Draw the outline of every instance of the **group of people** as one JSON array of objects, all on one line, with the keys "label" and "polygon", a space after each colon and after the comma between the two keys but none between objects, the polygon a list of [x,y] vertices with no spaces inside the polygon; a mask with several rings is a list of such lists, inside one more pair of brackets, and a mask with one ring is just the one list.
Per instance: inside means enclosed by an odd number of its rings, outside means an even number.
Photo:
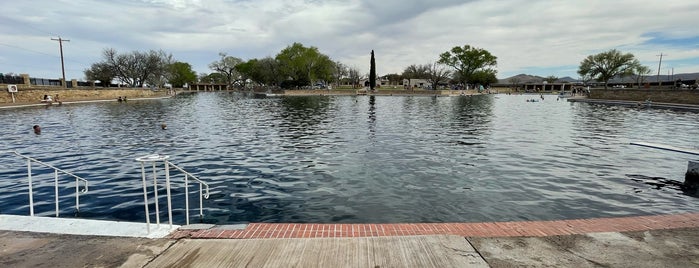
[{"label": "group of people", "polygon": [[49,102],[47,103],[53,102],[53,100],[51,96],[52,95],[44,95],[43,99],[40,101],[45,102]]},{"label": "group of people", "polygon": [[42,100],[40,101],[43,103],[51,104],[55,102],[62,104],[62,103],[59,99],[59,95],[57,94],[55,98],[51,98],[53,97],[50,95],[45,94]]}]

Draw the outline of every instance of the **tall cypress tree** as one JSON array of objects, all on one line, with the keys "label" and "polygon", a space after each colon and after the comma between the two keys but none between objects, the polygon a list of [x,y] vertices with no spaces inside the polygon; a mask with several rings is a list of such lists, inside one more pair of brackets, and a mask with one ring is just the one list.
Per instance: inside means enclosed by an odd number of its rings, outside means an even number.
[{"label": "tall cypress tree", "polygon": [[371,53],[370,68],[369,81],[370,79],[370,90],[374,90],[376,86],[376,68],[375,61],[374,52],[372,49]]}]

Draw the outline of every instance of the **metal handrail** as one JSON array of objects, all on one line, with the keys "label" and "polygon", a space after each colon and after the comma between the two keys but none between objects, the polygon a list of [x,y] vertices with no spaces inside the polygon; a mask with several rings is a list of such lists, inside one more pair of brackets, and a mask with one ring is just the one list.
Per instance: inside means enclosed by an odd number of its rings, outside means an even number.
[{"label": "metal handrail", "polygon": [[[189,177],[190,177],[199,183],[199,214],[200,218],[203,217],[203,199],[208,199],[210,195],[209,190],[209,185],[194,175],[188,172],[176,165],[169,161],[165,160],[167,164],[185,174],[184,180],[185,184],[185,208],[186,224],[189,225],[189,186],[188,188],[189,181]],[[205,187],[205,193],[201,192],[203,187]]]},{"label": "metal handrail", "polygon": [[[14,150],[12,151],[5,151],[2,153],[11,153],[16,155],[27,160],[27,169],[28,185],[30,209],[30,216],[34,216],[33,186],[32,179],[32,169],[31,165],[33,161],[34,162],[54,170],[54,180],[55,202],[56,217],[59,217],[59,202],[58,179],[58,173],[60,172],[75,178],[75,186],[76,192],[75,196],[76,200],[75,206],[77,211],[79,211],[79,199],[80,193],[88,193],[88,184],[89,184],[87,180],[72,173],[68,171],[63,170],[52,165],[41,161],[31,157],[23,155]],[[79,186],[81,180],[84,184],[84,188],[81,190]]]},{"label": "metal handrail", "polygon": [[156,224],[160,226],[160,214],[158,192],[157,171],[157,167],[156,163],[162,161],[165,169],[165,184],[167,196],[168,214],[168,219],[171,229],[172,227],[172,209],[170,179],[170,166],[181,172],[185,175],[184,179],[185,187],[185,210],[186,224],[189,225],[189,181],[190,177],[199,183],[199,213],[200,217],[203,217],[203,199],[209,199],[209,185],[194,175],[169,161],[168,162],[169,156],[155,154],[136,158],[135,160],[141,162],[143,191],[146,220],[148,232],[150,232],[150,215],[148,205],[149,204],[148,199],[146,177],[145,163],[148,162],[152,163],[154,202],[155,208]]}]

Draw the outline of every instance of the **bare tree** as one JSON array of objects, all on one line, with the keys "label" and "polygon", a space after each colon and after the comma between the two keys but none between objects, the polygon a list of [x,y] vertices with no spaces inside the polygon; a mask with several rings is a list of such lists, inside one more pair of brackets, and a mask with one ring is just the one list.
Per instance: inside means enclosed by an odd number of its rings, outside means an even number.
[{"label": "bare tree", "polygon": [[423,65],[429,67],[427,74],[427,81],[432,84],[432,89],[437,90],[439,83],[443,82],[447,82],[451,74],[451,71],[447,69],[445,65],[440,64],[437,62],[433,62],[435,63]]},{"label": "bare tree", "polygon": [[414,64],[409,66],[403,71],[402,76],[403,78],[408,80],[408,82],[407,87],[412,89],[412,85],[411,84],[410,79],[428,79],[429,77],[430,66],[429,64],[421,65],[416,65]]},{"label": "bare tree", "polygon": [[358,86],[359,86],[360,81],[365,77],[361,75],[358,69],[354,67],[351,67],[348,69],[349,79],[352,84],[352,87],[355,88]]},{"label": "bare tree", "polygon": [[142,52],[136,51],[126,54],[118,54],[115,49],[106,49],[103,53],[105,59],[104,63],[110,66],[116,79],[133,87],[141,87],[148,82],[153,82],[152,85],[163,85],[159,82],[166,75],[168,67],[168,63],[172,61],[172,56],[162,51],[156,51],[152,50],[148,52]]},{"label": "bare tree", "polygon": [[521,84],[521,80],[520,78],[515,76],[509,79],[510,84],[511,82],[512,88],[516,90],[519,86],[520,82]]},{"label": "bare tree", "polygon": [[641,65],[640,64],[636,66],[635,67],[633,71],[638,88],[641,88],[641,86],[645,81],[646,76],[650,74],[651,74],[651,70],[649,66]]},{"label": "bare tree", "polygon": [[339,87],[341,79],[346,77],[347,75],[348,77],[348,67],[338,61],[336,61],[335,63],[334,61],[333,76],[333,80],[335,81],[336,87]]},{"label": "bare tree", "polygon": [[228,86],[233,86],[234,82],[238,79],[240,75],[235,67],[243,61],[239,58],[226,55],[228,54],[220,51],[219,56],[222,58],[218,61],[212,62],[209,66],[210,69],[217,72],[221,74],[226,78],[225,80]]}]

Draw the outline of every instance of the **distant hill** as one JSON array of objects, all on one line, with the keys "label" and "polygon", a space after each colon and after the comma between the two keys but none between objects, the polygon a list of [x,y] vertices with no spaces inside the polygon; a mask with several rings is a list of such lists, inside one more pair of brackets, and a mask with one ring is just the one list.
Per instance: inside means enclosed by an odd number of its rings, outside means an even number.
[{"label": "distant hill", "polygon": [[[524,74],[519,74],[514,76],[506,78],[500,79],[498,81],[499,84],[512,84],[512,79],[517,80],[519,84],[536,83],[541,83],[544,81],[545,77]],[[694,73],[686,73],[670,75],[660,75],[659,78],[660,81],[664,81],[681,80],[685,81],[690,80],[699,80],[699,71]],[[631,83],[635,81],[635,76],[628,76],[626,77],[617,77],[610,80],[609,83]],[[558,79],[555,83],[571,83],[580,82],[579,80],[571,77],[566,76]],[[649,75],[651,76],[646,76],[645,81],[649,82],[653,82],[658,81],[658,75]]]},{"label": "distant hill", "polygon": [[498,83],[501,84],[512,84],[514,80],[515,82],[516,80],[518,84],[533,83],[541,83],[545,80],[544,79],[543,77],[524,74],[519,74],[514,76],[502,79],[499,79]]}]

